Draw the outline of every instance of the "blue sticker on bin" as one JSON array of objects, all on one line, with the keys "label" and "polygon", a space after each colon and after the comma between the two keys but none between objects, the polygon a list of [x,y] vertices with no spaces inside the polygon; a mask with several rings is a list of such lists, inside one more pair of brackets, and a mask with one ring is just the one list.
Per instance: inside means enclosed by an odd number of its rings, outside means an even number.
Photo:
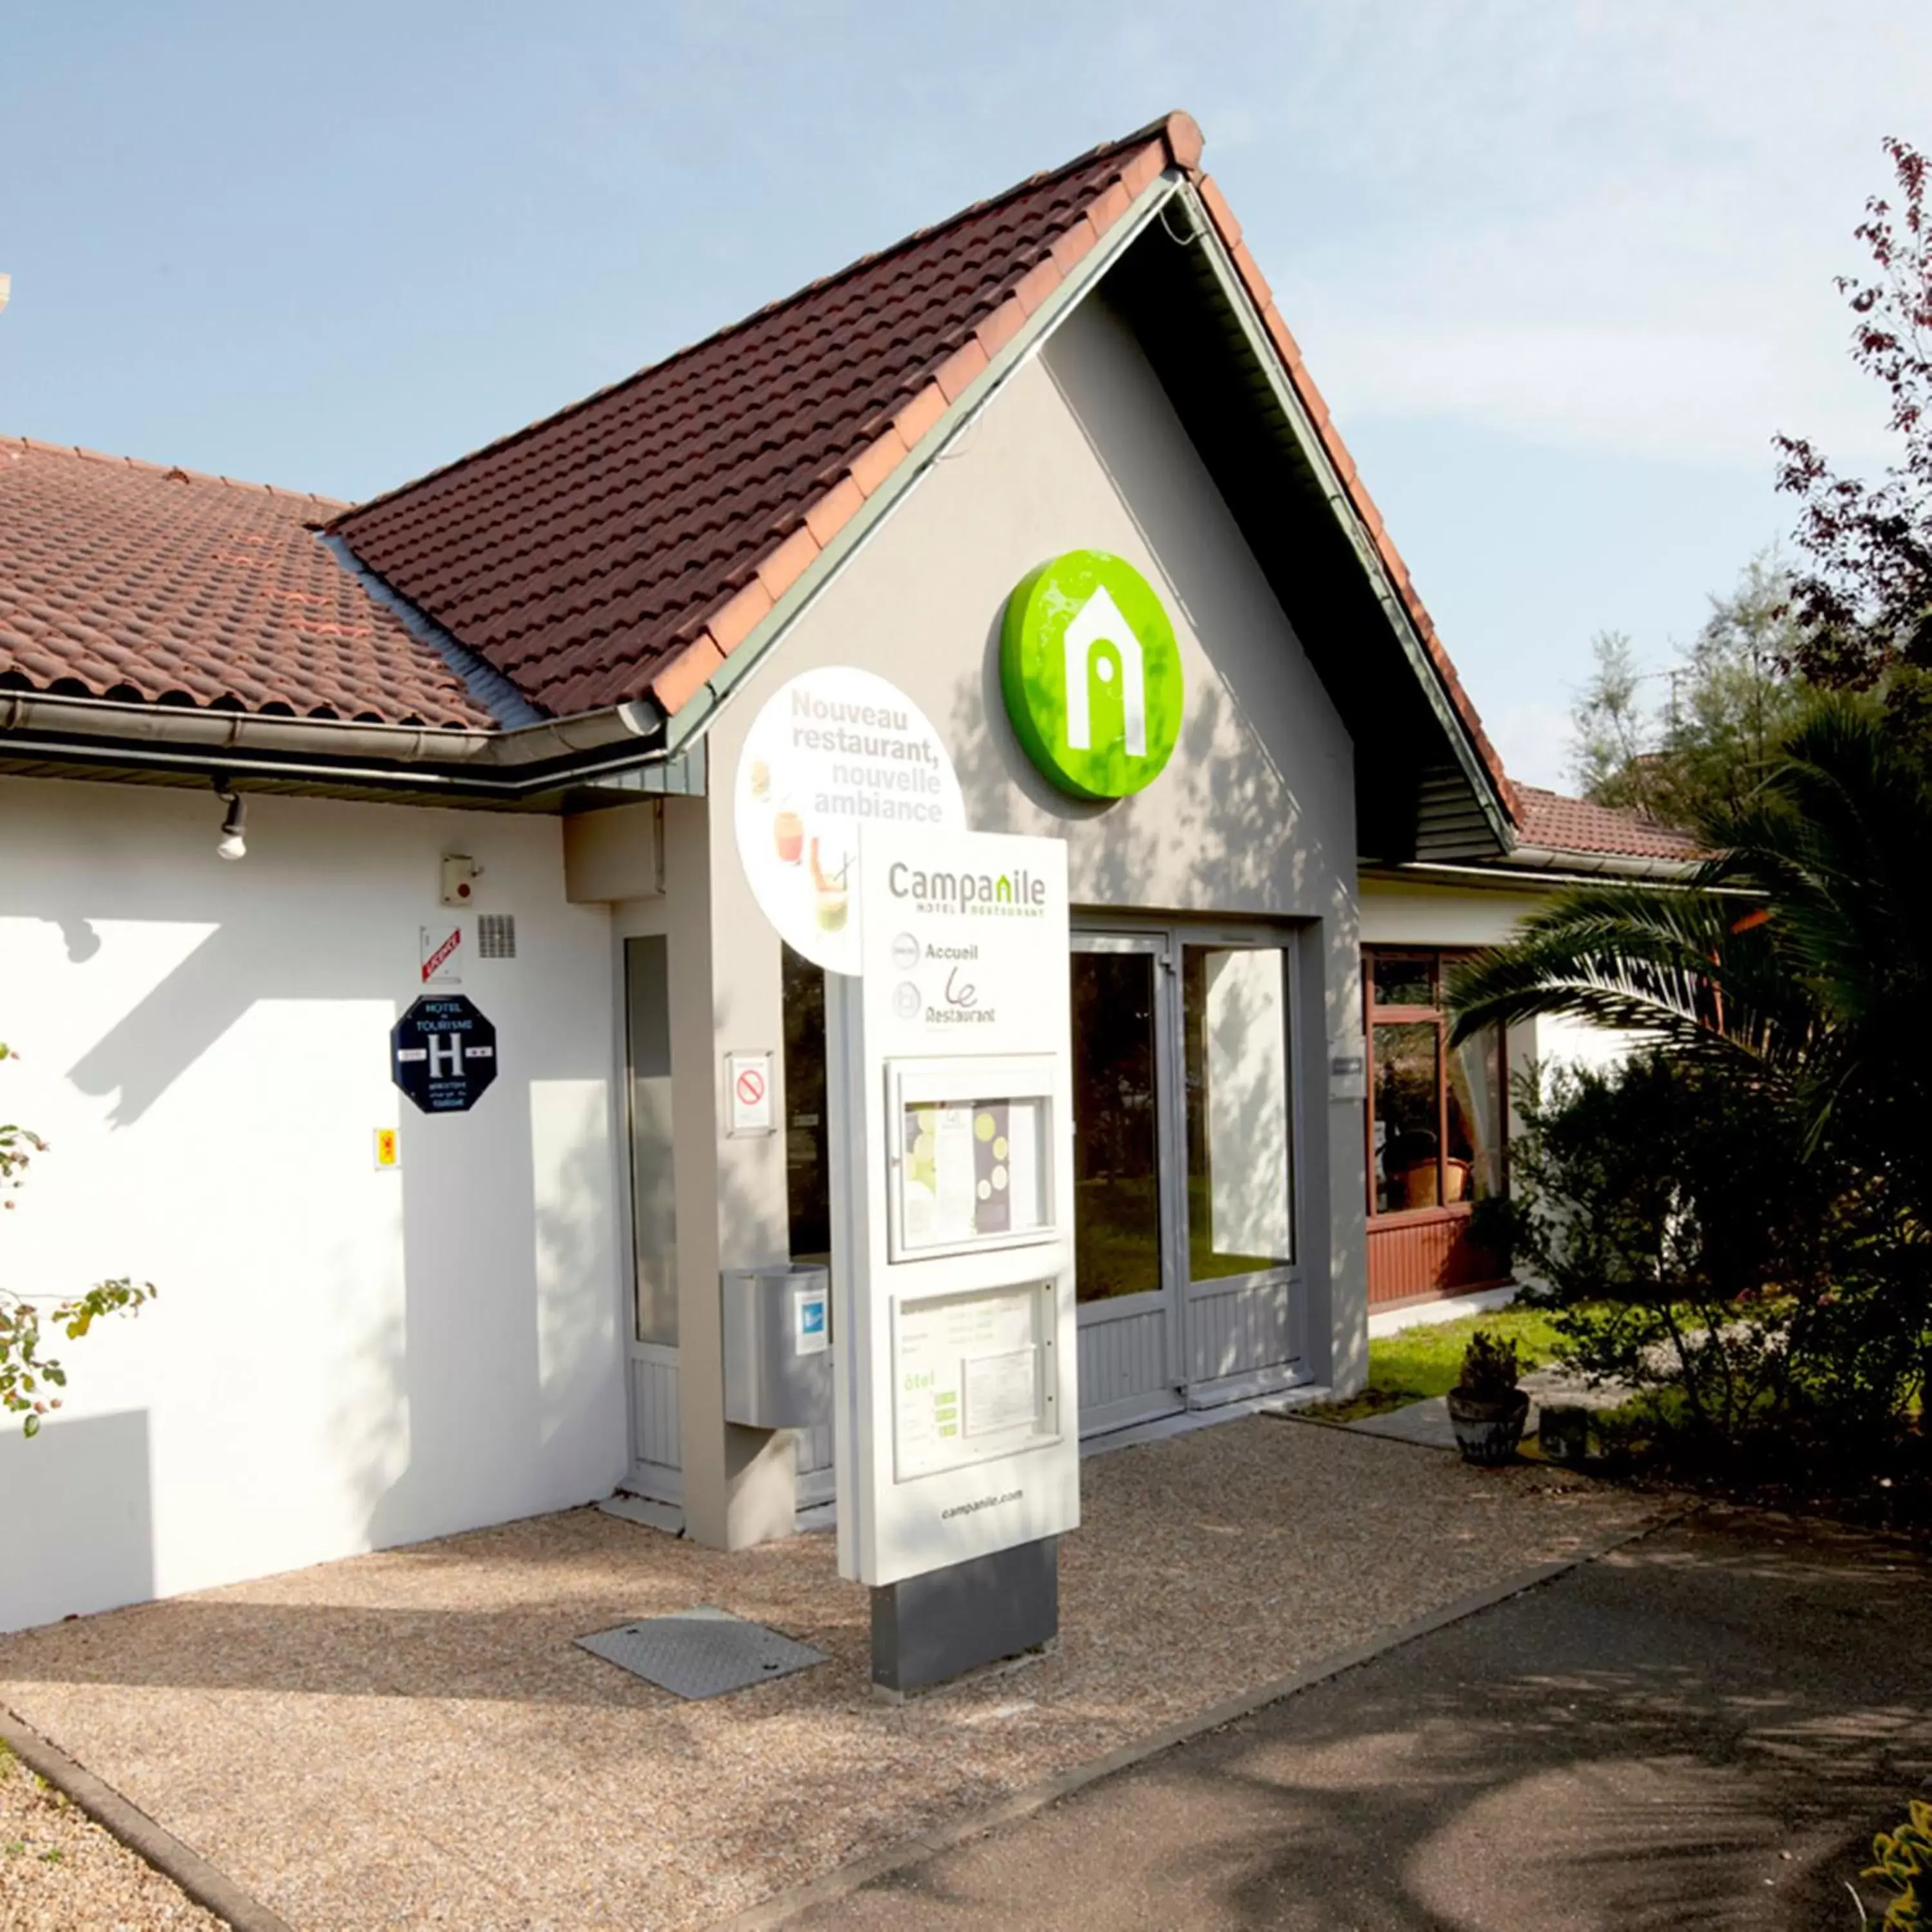
[{"label": "blue sticker on bin", "polygon": [[797,1348],[801,1353],[823,1350],[827,1346],[827,1298],[823,1292],[799,1294],[795,1301]]}]

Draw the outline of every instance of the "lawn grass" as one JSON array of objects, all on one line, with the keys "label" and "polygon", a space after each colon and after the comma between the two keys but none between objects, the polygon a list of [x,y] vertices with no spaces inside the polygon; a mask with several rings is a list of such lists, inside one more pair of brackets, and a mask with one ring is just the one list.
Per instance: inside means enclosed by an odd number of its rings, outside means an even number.
[{"label": "lawn grass", "polygon": [[1472,1336],[1479,1329],[1516,1342],[1525,1368],[1544,1366],[1554,1358],[1557,1336],[1546,1310],[1511,1306],[1444,1323],[1420,1325],[1370,1341],[1368,1384],[1360,1394],[1348,1400],[1303,1412],[1316,1420],[1344,1423],[1449,1392],[1457,1381],[1462,1355]]}]

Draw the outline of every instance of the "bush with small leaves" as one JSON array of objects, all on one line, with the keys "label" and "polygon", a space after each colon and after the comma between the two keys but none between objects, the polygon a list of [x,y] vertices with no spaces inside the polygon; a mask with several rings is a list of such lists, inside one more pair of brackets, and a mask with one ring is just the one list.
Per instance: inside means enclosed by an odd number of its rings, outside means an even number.
[{"label": "bush with small leaves", "polygon": [[[44,1330],[51,1328],[74,1342],[85,1337],[97,1319],[122,1312],[134,1313],[157,1294],[153,1286],[123,1277],[96,1284],[79,1295],[58,1299],[44,1310],[44,1298],[30,1297],[0,1286],[0,1410],[21,1417],[24,1436],[38,1435],[44,1418],[62,1407],[62,1398],[54,1392],[67,1387],[68,1374],[61,1359],[41,1353]],[[10,1210],[32,1160],[49,1151],[47,1142],[32,1130],[15,1123],[0,1123],[0,1207]],[[3,1042],[0,1042],[0,1062],[19,1058]]]},{"label": "bush with small leaves", "polygon": [[1499,1337],[1487,1330],[1478,1330],[1472,1336],[1466,1350],[1460,1373],[1458,1390],[1477,1400],[1492,1401],[1506,1399],[1516,1388],[1522,1365],[1515,1339]]}]

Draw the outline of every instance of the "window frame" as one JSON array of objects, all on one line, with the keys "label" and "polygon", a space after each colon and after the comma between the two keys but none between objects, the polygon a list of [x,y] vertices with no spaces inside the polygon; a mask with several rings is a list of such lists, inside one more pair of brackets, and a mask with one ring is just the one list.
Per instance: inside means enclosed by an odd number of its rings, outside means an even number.
[{"label": "window frame", "polygon": [[[1450,1087],[1449,1025],[1443,1000],[1444,978],[1450,967],[1473,956],[1475,949],[1393,944],[1363,946],[1360,949],[1366,1095],[1364,1113],[1365,1173],[1367,1220],[1371,1226],[1417,1225],[1467,1218],[1474,1210],[1474,1193],[1460,1202],[1445,1202]],[[1376,1082],[1376,1030],[1378,1024],[1426,1024],[1433,1027],[1436,1039],[1436,1203],[1429,1206],[1384,1210],[1377,1207],[1377,1152],[1375,1137]],[[1376,966],[1385,959],[1428,963],[1435,998],[1432,1004],[1381,1004],[1376,996]],[[1506,1198],[1509,1192],[1510,1128],[1508,1034],[1498,1026],[1496,1058],[1499,1145],[1496,1152],[1498,1193]]]}]

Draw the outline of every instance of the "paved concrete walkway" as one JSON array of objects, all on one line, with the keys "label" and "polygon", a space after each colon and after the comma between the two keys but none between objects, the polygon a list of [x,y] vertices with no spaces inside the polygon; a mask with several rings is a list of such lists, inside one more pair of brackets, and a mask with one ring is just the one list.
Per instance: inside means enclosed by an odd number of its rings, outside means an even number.
[{"label": "paved concrete walkway", "polygon": [[[1428,1447],[1452,1450],[1456,1447],[1446,1396],[1436,1396],[1408,1404],[1384,1413],[1360,1418],[1345,1426],[1361,1432]],[[1532,1399],[1525,1425],[1526,1438],[1533,1436],[1539,1426],[1541,1408],[1545,1402],[1558,1402],[1600,1409],[1616,1407],[1628,1399],[1631,1391],[1616,1384],[1592,1389],[1582,1376],[1552,1366],[1532,1372],[1522,1378],[1520,1384]]]},{"label": "paved concrete walkway", "polygon": [[1666,1530],[1085,1790],[1043,1812],[789,1919],[798,1928],[1278,1928],[1282,1932],[1639,1932],[1695,1927],[1700,1932],[1824,1932],[1858,1924],[1845,1885],[1866,1862],[1870,1835],[1932,1790],[1932,1563],[1893,1543],[1729,1514]]},{"label": "paved concrete walkway", "polygon": [[[1456,1446],[1444,1396],[1438,1396],[1409,1403],[1384,1413],[1360,1417],[1345,1426],[1358,1432],[1434,1448],[1454,1450]],[[1532,1425],[1526,1420],[1526,1433]]]}]

